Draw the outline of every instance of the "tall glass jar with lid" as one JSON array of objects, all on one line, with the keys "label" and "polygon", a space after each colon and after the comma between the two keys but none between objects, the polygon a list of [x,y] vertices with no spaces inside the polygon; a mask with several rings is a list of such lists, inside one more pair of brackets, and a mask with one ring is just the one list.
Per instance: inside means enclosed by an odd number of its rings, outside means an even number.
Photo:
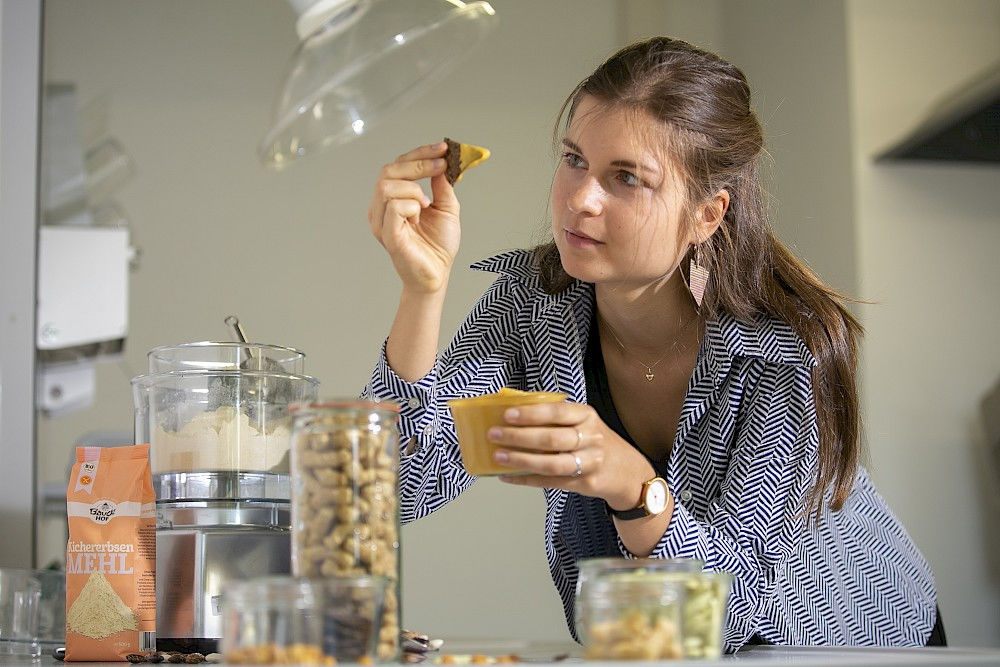
[{"label": "tall glass jar with lid", "polygon": [[399,457],[398,407],[391,403],[350,400],[299,403],[291,408],[293,419],[291,443],[292,531],[292,572],[299,577],[383,576],[389,578],[380,625],[377,655],[383,661],[397,660],[399,653],[400,620],[399,499],[398,481]]}]

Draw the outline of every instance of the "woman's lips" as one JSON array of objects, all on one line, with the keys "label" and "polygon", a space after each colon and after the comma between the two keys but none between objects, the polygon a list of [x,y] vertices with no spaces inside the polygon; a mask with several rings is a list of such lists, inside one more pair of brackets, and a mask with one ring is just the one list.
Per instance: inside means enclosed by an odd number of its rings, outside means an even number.
[{"label": "woman's lips", "polygon": [[582,248],[591,248],[602,244],[602,243],[580,232],[576,232],[568,229],[564,229],[565,238],[571,246]]}]

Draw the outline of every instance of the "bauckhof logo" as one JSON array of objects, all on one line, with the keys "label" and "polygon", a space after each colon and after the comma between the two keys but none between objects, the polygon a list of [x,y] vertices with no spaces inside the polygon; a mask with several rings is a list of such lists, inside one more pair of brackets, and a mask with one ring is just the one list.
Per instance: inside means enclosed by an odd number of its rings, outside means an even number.
[{"label": "bauckhof logo", "polygon": [[74,492],[84,491],[89,494],[92,492],[93,483],[96,478],[97,468],[97,461],[86,461],[81,463],[75,487]]},{"label": "bauckhof logo", "polygon": [[102,525],[107,524],[110,519],[116,514],[118,507],[113,501],[107,500],[102,500],[91,505],[89,511],[91,518],[94,522]]}]

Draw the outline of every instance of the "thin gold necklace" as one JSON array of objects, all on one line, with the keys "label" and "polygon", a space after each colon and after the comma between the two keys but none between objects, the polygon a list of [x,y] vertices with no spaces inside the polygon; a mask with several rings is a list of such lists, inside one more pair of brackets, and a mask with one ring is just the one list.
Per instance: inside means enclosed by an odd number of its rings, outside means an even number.
[{"label": "thin gold necklace", "polygon": [[[651,364],[647,364],[633,356],[635,360],[646,369],[644,376],[647,381],[652,383],[655,378],[654,368],[664,360],[674,349],[678,347],[678,341],[674,341],[670,347],[661,357]],[[622,342],[608,321],[598,312],[598,316],[607,328],[618,345],[625,354],[632,356]],[[681,333],[687,330],[688,325],[696,318],[691,318],[693,319],[682,327]]]}]

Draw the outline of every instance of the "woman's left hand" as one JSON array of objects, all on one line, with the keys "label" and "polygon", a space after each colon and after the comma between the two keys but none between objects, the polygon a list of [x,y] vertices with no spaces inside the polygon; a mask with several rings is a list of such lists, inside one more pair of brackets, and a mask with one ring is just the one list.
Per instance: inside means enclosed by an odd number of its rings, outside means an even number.
[{"label": "woman's left hand", "polygon": [[636,507],[642,482],[654,476],[655,472],[646,458],[604,423],[590,405],[566,402],[520,406],[506,410],[504,417],[508,425],[490,429],[488,438],[499,445],[494,456],[495,461],[516,471],[526,471],[531,474],[500,477],[503,481],[513,484],[545,488],[559,488],[606,500],[612,508],[622,510]]}]

